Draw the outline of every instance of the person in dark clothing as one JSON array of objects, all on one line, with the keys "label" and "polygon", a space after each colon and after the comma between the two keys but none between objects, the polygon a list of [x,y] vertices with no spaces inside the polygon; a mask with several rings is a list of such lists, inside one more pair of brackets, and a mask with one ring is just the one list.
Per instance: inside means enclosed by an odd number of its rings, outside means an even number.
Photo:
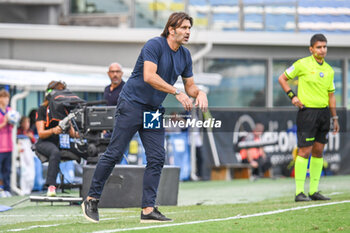
[{"label": "person in dark clothing", "polygon": [[104,94],[104,98],[107,102],[108,107],[109,106],[116,106],[118,101],[119,95],[125,83],[122,79],[123,74],[122,67],[119,63],[112,63],[109,67],[108,75],[111,81],[111,84],[105,87]]},{"label": "person in dark clothing", "polygon": [[[62,128],[58,125],[59,121],[50,119],[49,101],[47,97],[53,90],[63,90],[67,88],[64,82],[56,81],[51,81],[48,85],[46,91],[46,95],[44,101],[37,111],[36,120],[36,126],[38,133],[39,139],[36,144],[36,150],[41,154],[49,158],[49,162],[47,176],[45,186],[48,186],[47,196],[56,196],[56,178],[59,171],[59,165],[61,158],[61,152],[59,146],[59,136],[62,132]],[[73,128],[74,127],[70,127],[69,133],[71,137],[77,137]]]},{"label": "person in dark clothing", "polygon": [[[206,112],[208,105],[207,95],[197,87],[194,82],[192,68],[192,59],[189,50],[183,46],[188,42],[192,25],[192,18],[184,12],[176,12],[170,16],[161,36],[150,39],[142,49],[131,76],[123,88],[118,101],[116,112],[114,128],[110,143],[98,162],[87,197],[82,204],[84,216],[91,222],[99,223],[98,204],[105,183],[116,164],[120,162],[127,146],[134,134],[138,131],[146,152],[147,162],[143,180],[143,190],[141,218],[141,222],[167,222],[172,220],[164,216],[155,206],[159,181],[165,158],[164,142],[165,138],[165,130],[160,124],[164,110],[161,104],[169,93],[174,95],[177,100],[181,103],[186,111],[190,111],[193,106],[192,101],[189,96],[195,98],[195,105]],[[181,74],[186,94],[173,86],[177,80]],[[149,121],[144,120],[145,115],[149,115]]]}]

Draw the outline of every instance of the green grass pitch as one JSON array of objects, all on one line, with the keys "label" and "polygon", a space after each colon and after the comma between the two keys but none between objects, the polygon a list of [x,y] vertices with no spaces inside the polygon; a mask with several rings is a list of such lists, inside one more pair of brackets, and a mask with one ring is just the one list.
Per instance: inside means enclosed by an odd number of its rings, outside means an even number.
[{"label": "green grass pitch", "polygon": [[[331,197],[331,201],[324,202],[318,201],[299,203],[294,203],[294,180],[289,178],[267,179],[260,179],[254,182],[246,180],[194,182],[186,182],[180,183],[178,206],[160,206],[159,210],[167,216],[174,219],[174,222],[159,224],[139,224],[140,209],[136,208],[117,209],[99,208],[101,220],[99,224],[90,223],[83,217],[80,206],[76,205],[70,206],[65,203],[43,203],[25,202],[16,206],[11,210],[0,213],[0,232],[121,232],[177,232],[186,233],[191,232],[195,233],[202,232],[344,232],[350,232],[350,176],[321,177],[320,189],[324,195]],[[0,198],[0,205],[10,205],[24,198],[16,196],[9,198]],[[307,178],[305,187],[307,192],[309,180]]]}]

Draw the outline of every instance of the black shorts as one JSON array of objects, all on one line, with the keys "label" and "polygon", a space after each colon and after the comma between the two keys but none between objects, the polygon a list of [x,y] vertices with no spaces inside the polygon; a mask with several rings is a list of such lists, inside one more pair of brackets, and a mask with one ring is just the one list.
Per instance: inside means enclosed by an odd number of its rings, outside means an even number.
[{"label": "black shorts", "polygon": [[304,108],[299,110],[297,116],[297,129],[298,147],[305,147],[312,146],[315,141],[324,144],[328,143],[328,135],[330,128],[330,113],[329,108]]}]

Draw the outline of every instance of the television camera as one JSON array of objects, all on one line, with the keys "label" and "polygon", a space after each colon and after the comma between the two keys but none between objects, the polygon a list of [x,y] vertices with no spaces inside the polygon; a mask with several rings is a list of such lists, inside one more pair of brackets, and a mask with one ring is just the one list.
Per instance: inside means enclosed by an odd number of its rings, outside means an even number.
[{"label": "television camera", "polygon": [[111,137],[105,136],[109,134],[108,132],[113,130],[114,119],[115,111],[115,106],[96,106],[97,104],[106,103],[105,102],[98,102],[92,102],[83,104],[79,104],[73,109],[70,112],[66,117],[59,122],[59,125],[65,133],[69,128],[70,124],[68,123],[71,122],[73,127],[76,132],[78,132],[80,137],[73,139],[74,145],[79,151],[87,154],[87,163],[96,163],[98,159],[98,155],[106,150]]},{"label": "television camera", "polygon": [[98,101],[86,102],[66,89],[67,90],[56,91],[52,93],[51,100],[49,106],[50,108],[51,118],[60,119],[59,125],[63,132],[64,133],[68,133],[71,123],[75,131],[79,133],[79,138],[70,138],[70,145],[75,147],[76,150],[86,155],[87,163],[93,164],[97,163],[99,155],[106,150],[110,140],[111,131],[113,130],[115,111],[115,106],[101,106],[102,104],[106,104],[106,101]]}]

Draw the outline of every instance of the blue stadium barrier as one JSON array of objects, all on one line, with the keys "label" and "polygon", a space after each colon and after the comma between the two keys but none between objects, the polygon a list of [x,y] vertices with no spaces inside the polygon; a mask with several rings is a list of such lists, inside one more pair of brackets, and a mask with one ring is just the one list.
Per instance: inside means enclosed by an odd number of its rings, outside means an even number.
[{"label": "blue stadium barrier", "polygon": [[[64,178],[63,183],[67,184],[72,183],[74,183],[75,174],[74,173],[74,161],[67,161],[65,162],[61,162],[59,166],[61,171],[64,176]],[[59,184],[61,183],[60,174],[58,174],[56,179],[56,183]]]},{"label": "blue stadium barrier", "polygon": [[181,181],[185,181],[190,179],[191,169],[190,156],[190,152],[188,142],[188,133],[186,132],[182,132],[180,133],[175,133],[167,134],[167,143],[171,146],[172,150],[168,152],[168,156],[173,156],[174,164],[172,165],[179,166],[180,168],[180,179]]},{"label": "blue stadium barrier", "polygon": [[37,156],[34,156],[35,172],[34,184],[33,191],[41,191],[43,188],[43,184],[44,186],[45,181],[43,177],[43,172],[42,163]]}]

